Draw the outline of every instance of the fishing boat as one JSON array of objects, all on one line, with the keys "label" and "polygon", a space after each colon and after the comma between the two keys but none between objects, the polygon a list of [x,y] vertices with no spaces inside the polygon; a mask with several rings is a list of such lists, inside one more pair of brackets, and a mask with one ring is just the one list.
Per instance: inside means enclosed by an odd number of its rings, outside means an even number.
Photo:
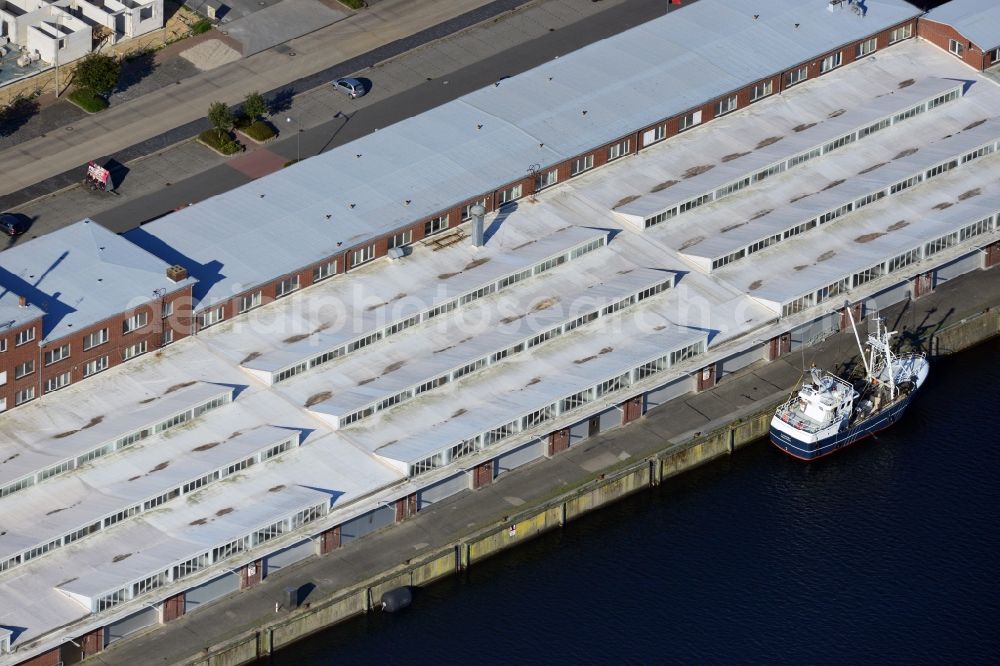
[{"label": "fishing boat", "polygon": [[862,345],[853,316],[847,308],[864,367],[864,377],[843,377],[812,367],[799,390],[777,409],[770,424],[770,439],[779,448],[793,457],[807,461],[820,458],[868,437],[890,426],[899,420],[928,375],[929,364],[925,354],[916,352],[897,354],[891,349],[890,341],[895,332],[889,332],[877,316],[873,318],[874,332],[868,334],[867,351]]}]

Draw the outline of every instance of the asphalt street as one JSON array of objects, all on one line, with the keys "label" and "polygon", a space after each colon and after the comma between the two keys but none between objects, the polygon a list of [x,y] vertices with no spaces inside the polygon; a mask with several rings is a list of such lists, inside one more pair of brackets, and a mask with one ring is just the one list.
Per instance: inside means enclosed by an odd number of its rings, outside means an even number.
[{"label": "asphalt street", "polygon": [[[473,51],[466,52],[468,64],[458,61],[438,63],[440,67],[459,65],[454,71],[405,83],[409,88],[371,103],[367,97],[344,105],[346,111],[337,115],[330,109],[330,120],[304,130],[295,139],[295,133],[286,131],[287,138],[268,146],[269,150],[293,161],[300,154],[303,159],[344,144],[399,121],[418,114],[472,91],[528,69],[666,13],[672,7],[662,0],[623,0],[573,23],[549,28],[550,32],[479,60]],[[249,182],[250,177],[222,163],[139,197],[135,197],[100,212],[83,212],[113,231],[122,232],[175,210]],[[374,93],[378,97],[379,69],[364,69],[391,58],[402,49],[408,51],[520,4],[523,0],[500,0],[448,22],[323,72],[269,92],[269,96],[287,99],[324,85],[335,76],[356,72],[371,79]],[[124,164],[150,153],[163,150],[206,129],[207,121],[197,121],[137,145],[108,158]],[[73,169],[42,185],[54,189],[78,182],[81,172]],[[480,39],[491,40],[490,32],[497,32],[496,38],[509,38],[509,33],[491,23],[475,29],[485,31]],[[125,193],[132,187],[127,173],[118,188]],[[401,69],[406,69],[407,54],[399,57]],[[44,222],[45,211],[42,207],[35,222]],[[278,125],[284,114],[276,114],[275,120]]]}]

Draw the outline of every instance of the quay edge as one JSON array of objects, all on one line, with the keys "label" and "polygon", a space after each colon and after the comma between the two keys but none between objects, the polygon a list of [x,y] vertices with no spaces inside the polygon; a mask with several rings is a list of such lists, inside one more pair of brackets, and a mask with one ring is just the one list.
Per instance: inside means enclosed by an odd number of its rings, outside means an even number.
[{"label": "quay edge", "polygon": [[[462,571],[485,559],[563,525],[571,520],[645,489],[654,488],[671,477],[732,453],[738,449],[767,436],[770,419],[784,395],[782,391],[754,407],[753,411],[734,418],[710,431],[689,436],[684,441],[661,445],[644,457],[615,465],[580,481],[577,487],[554,496],[529,502],[503,519],[473,530],[461,539],[433,548],[430,552],[375,575],[349,589],[305,605],[276,621],[268,622],[242,633],[226,643],[214,646],[185,660],[185,666],[235,666],[252,662],[277,650],[285,648],[309,635],[376,608],[383,592],[401,586],[419,587]],[[937,357],[959,352],[1000,336],[1000,303],[995,305],[937,330],[927,338],[927,346]],[[644,419],[608,433],[613,437],[636,437]]]}]

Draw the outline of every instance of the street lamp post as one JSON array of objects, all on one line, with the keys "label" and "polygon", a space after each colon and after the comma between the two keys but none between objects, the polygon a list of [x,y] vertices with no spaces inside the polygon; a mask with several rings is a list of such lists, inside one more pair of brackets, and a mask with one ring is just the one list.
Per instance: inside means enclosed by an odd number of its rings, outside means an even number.
[{"label": "street lamp post", "polygon": [[56,85],[55,90],[55,95],[58,99],[60,95],[59,61],[59,54],[61,39],[60,21],[62,17],[61,10],[56,16],[56,33],[57,31],[55,49],[55,81]]},{"label": "street lamp post", "polygon": [[[296,119],[296,135],[297,157],[296,162],[301,161],[301,144],[300,142],[301,128],[299,123]],[[290,117],[286,117],[286,123],[292,123],[293,119]]]}]

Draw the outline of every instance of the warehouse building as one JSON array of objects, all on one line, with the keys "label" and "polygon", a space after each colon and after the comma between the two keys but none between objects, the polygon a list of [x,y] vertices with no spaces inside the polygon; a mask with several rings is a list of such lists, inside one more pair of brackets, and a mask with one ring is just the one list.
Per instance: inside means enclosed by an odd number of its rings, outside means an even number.
[{"label": "warehouse building", "polygon": [[[671,400],[828,335],[845,324],[847,303],[858,315],[923,293],[960,274],[1000,264],[997,194],[1000,89],[947,54],[910,38],[916,10],[902,2],[868,2],[865,14],[825,2],[763,2],[756,18],[737,0],[704,1],[129,233],[157,272],[181,265],[195,305],[185,339],[12,411],[0,418],[0,626],[9,633],[1,663],[74,661],[140,630],[204,607],[302,559],[329,553],[457,493],[473,491],[526,464],[560,452]],[[480,199],[490,209],[483,246],[461,220]],[[592,69],[613,77],[630,65],[637,79],[621,89],[595,89]],[[816,80],[788,86],[787,73],[816,66]],[[718,56],[760,50],[761,62]],[[732,111],[715,106],[738,90]]]},{"label": "warehouse building", "polygon": [[920,37],[951,53],[975,69],[986,70],[1000,64],[1000,5],[992,0],[951,0],[920,17],[918,31]]}]

